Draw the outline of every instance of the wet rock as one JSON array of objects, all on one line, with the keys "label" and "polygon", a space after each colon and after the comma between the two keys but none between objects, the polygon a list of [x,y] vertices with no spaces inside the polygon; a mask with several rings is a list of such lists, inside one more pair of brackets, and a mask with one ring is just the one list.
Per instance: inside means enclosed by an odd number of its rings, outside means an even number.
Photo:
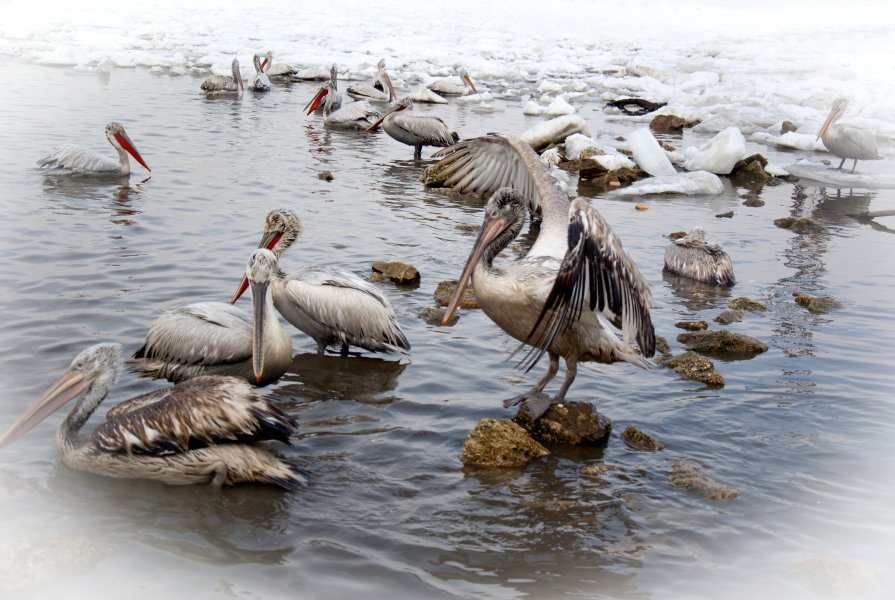
[{"label": "wet rock", "polygon": [[589,178],[579,172],[579,178],[589,179],[589,183],[595,186],[602,186],[608,188],[615,188],[630,184],[638,180],[648,177],[647,173],[638,167],[632,168],[622,168],[611,171],[606,171],[601,175],[594,176]]},{"label": "wet rock", "polygon": [[[447,306],[458,283],[456,279],[439,282],[433,295],[435,300],[443,306]],[[475,296],[473,288],[470,284],[465,290],[460,300],[459,307],[466,309],[475,309],[480,308],[479,302]]]},{"label": "wet rock", "polygon": [[766,305],[760,302],[744,297],[739,297],[729,302],[729,306],[731,309],[748,311],[753,312],[765,312],[768,310]]},{"label": "wet rock", "polygon": [[560,404],[552,405],[540,418],[533,420],[529,411],[523,406],[513,418],[513,421],[529,432],[534,439],[544,443],[575,445],[603,445],[611,432],[612,424],[608,418],[598,412],[589,402],[567,401]]},{"label": "wet rock", "polygon": [[670,354],[671,350],[669,345],[666,339],[662,336],[656,336],[656,349],[659,353],[663,355]]},{"label": "wet rock", "polygon": [[591,476],[600,476],[610,472],[622,470],[620,466],[606,463],[601,463],[593,465],[589,465],[581,469],[581,474]]},{"label": "wet rock", "polygon": [[750,358],[769,349],[767,345],[749,336],[724,330],[704,331],[680,334],[677,339],[681,343],[685,344],[690,350],[727,359]]},{"label": "wet rock", "polygon": [[665,106],[665,103],[657,103],[638,98],[626,98],[608,102],[607,106],[616,108],[627,114],[637,116],[647,114]]},{"label": "wet rock", "polygon": [[739,309],[728,309],[723,311],[713,319],[716,322],[722,324],[730,324],[730,323],[742,321],[744,315],[744,311]]},{"label": "wet rock", "polygon": [[698,321],[680,321],[675,323],[675,327],[686,330],[693,331],[699,331],[706,330],[708,326],[707,322],[702,320]]},{"label": "wet rock", "polygon": [[318,179],[323,180],[329,182],[329,181],[333,181],[334,178],[331,172],[327,170],[326,170],[319,172],[317,175]]},{"label": "wet rock", "polygon": [[681,231],[677,231],[667,235],[668,238],[673,241],[688,236],[687,232]]},{"label": "wet rock", "polygon": [[688,351],[680,355],[665,359],[660,359],[656,362],[687,378],[695,381],[699,381],[708,385],[722,387],[725,383],[723,376],[715,370],[712,361],[705,357],[692,351]]},{"label": "wet rock", "polygon": [[806,217],[799,218],[789,217],[775,219],[774,223],[777,227],[794,231],[798,233],[808,233],[822,230],[823,226],[818,222],[813,219]]},{"label": "wet rock", "polygon": [[823,313],[835,309],[842,308],[841,302],[833,297],[827,296],[816,297],[805,294],[797,293],[793,294],[796,303],[814,313]]},{"label": "wet rock", "polygon": [[664,447],[659,441],[632,425],[628,425],[621,435],[622,440],[632,449],[644,451],[658,451],[663,449]]},{"label": "wet rock", "polygon": [[676,115],[658,115],[649,122],[649,128],[658,133],[681,133],[684,127],[692,126],[692,123]]},{"label": "wet rock", "polygon": [[782,122],[780,134],[783,135],[789,132],[793,131],[797,131],[798,127],[792,122],[787,120]]},{"label": "wet rock", "polygon": [[759,154],[755,154],[735,163],[733,168],[730,173],[729,176],[734,183],[740,185],[752,185],[758,183],[763,183],[773,179],[773,176],[766,172],[764,168],[767,164],[767,159]]},{"label": "wet rock", "polygon": [[539,457],[549,455],[549,450],[531,438],[523,428],[509,420],[486,419],[479,421],[467,436],[460,457],[461,461],[467,465],[503,467],[520,467]]},{"label": "wet rock", "polygon": [[672,471],[668,479],[671,484],[681,489],[688,490],[714,501],[721,501],[736,498],[740,492],[735,489],[715,481],[704,474],[702,466],[695,462],[689,461],[678,461],[672,464]]},{"label": "wet rock", "polygon": [[[418,317],[429,325],[440,326],[445,314],[445,309],[430,307],[425,307],[418,312]],[[456,314],[447,325],[451,325],[455,324],[457,320]]]},{"label": "wet rock", "polygon": [[733,211],[727,211],[729,212],[720,213],[715,215],[716,218],[731,218],[735,215]]},{"label": "wet rock", "polygon": [[757,193],[751,192],[746,195],[744,200],[743,205],[749,207],[761,207],[765,205],[765,201],[761,200]]},{"label": "wet rock", "polygon": [[370,281],[380,281],[388,279],[396,283],[405,284],[411,284],[420,282],[420,274],[418,270],[411,265],[399,262],[389,262],[379,261],[372,265],[373,274]]}]

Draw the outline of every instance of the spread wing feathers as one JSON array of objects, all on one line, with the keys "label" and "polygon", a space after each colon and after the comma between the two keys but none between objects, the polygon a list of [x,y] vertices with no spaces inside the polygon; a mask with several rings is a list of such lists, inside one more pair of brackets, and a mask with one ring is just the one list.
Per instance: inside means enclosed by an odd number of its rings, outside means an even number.
[{"label": "spread wing feathers", "polygon": [[119,162],[82,147],[74,145],[65,145],[56,149],[51,153],[38,161],[38,166],[53,169],[62,169],[74,172],[92,172],[117,171],[121,168]]},{"label": "spread wing feathers", "polygon": [[251,314],[245,310],[222,302],[200,302],[173,310],[161,316],[151,324],[144,345],[134,354],[134,359],[147,359],[193,365],[215,365],[237,362],[248,359],[252,356],[252,337],[253,319]]},{"label": "spread wing feathers", "polygon": [[443,120],[437,117],[394,114],[391,119],[389,134],[396,139],[410,145],[421,143],[424,145],[441,147],[453,144],[454,140],[450,130]]},{"label": "spread wing feathers", "polygon": [[290,436],[297,431],[297,422],[258,394],[246,381],[231,377],[205,376],[188,380],[168,389],[145,405],[121,412],[98,427],[93,435],[95,443],[105,451],[133,454],[171,454],[227,442],[251,443],[266,440],[278,440],[288,444]]},{"label": "spread wing feathers", "polygon": [[549,295],[528,337],[528,343],[533,347],[521,364],[528,370],[532,368],[561,332],[567,329],[579,319],[586,304],[590,311],[596,310],[614,325],[622,330],[626,344],[635,337],[642,354],[648,358],[655,354],[655,334],[650,315],[651,294],[648,284],[622,246],[603,217],[581,197],[572,202],[569,218],[568,247]]},{"label": "spread wing feathers", "polygon": [[372,85],[367,83],[358,83],[347,88],[346,91],[347,95],[356,100],[361,101],[366,100],[389,101],[389,95],[387,91],[379,90]]},{"label": "spread wing feathers", "polygon": [[369,103],[364,101],[349,103],[334,111],[326,118],[326,122],[332,124],[341,124],[352,123],[356,121],[366,121],[368,125],[373,123],[380,116],[378,112],[372,109]]}]

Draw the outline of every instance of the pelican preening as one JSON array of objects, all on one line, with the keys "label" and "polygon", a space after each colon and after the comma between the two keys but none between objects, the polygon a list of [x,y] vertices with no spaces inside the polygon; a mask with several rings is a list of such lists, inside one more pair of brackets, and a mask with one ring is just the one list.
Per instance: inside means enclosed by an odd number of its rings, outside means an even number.
[{"label": "pelican preening", "polygon": [[[437,153],[443,156],[441,167],[461,178],[466,190],[493,194],[485,207],[484,223],[441,323],[448,324],[471,278],[481,308],[500,328],[524,344],[534,346],[523,363],[530,369],[546,351],[551,361],[546,374],[530,391],[505,402],[506,406],[522,402],[536,419],[553,404],[561,402],[575,378],[579,361],[611,362],[624,361],[647,369],[649,365],[628,343],[635,338],[643,356],[650,357],[655,353],[655,336],[650,314],[651,293],[647,282],[601,215],[580,198],[571,203],[539,158],[526,143],[512,137],[491,135],[459,143]],[[537,240],[525,258],[503,269],[494,266],[494,258],[520,233],[529,210],[529,199],[524,197],[525,190],[535,190],[544,216]],[[552,401],[543,397],[541,392],[558,371],[560,357],[564,357],[567,369],[566,379]],[[624,342],[602,325],[598,314],[623,331]]]},{"label": "pelican preening", "polygon": [[58,148],[48,155],[37,162],[38,166],[48,168],[52,174],[94,176],[126,176],[130,174],[129,154],[146,169],[152,172],[132,142],[121,123],[115,122],[109,122],[105,128],[106,137],[118,154],[118,161],[114,160],[82,147],[73,145],[66,145]]},{"label": "pelican preening", "polygon": [[[271,282],[271,292],[274,306],[286,320],[316,341],[318,353],[322,354],[327,346],[338,347],[344,356],[351,345],[374,351],[393,351],[406,353],[411,347],[399,325],[394,311],[388,301],[376,287],[351,273],[327,269],[308,267],[291,276],[279,271]],[[295,213],[287,209],[271,210],[266,217],[263,235],[258,247],[267,249],[279,257],[293,244],[302,232],[301,222]],[[245,276],[231,302],[235,303],[245,290],[249,282]]]},{"label": "pelican preening", "polygon": [[822,139],[824,144],[831,153],[842,159],[837,169],[842,169],[846,159],[854,160],[851,171],[853,174],[858,160],[875,160],[880,159],[875,138],[872,132],[866,129],[844,124],[835,124],[847,108],[847,99],[839,97],[834,101],[832,109],[817,135],[817,139]]},{"label": "pelican preening", "polygon": [[217,95],[240,94],[246,87],[241,75],[238,58],[234,58],[231,64],[231,76],[213,75],[204,80],[201,86],[201,90],[210,96]]},{"label": "pelican preening", "polygon": [[[328,84],[325,84],[318,89],[315,94],[302,110],[309,115],[312,111],[308,110],[311,105],[315,103],[319,96],[325,92],[327,95],[331,96],[330,105],[330,111],[336,111],[342,107],[342,95],[337,88],[337,66],[333,64],[330,70],[330,78]],[[325,108],[325,103],[316,103],[314,111],[323,112]]]},{"label": "pelican preening", "polygon": [[368,102],[362,101],[348,103],[338,109],[334,108],[335,104],[336,91],[333,83],[329,82],[322,87],[307,106],[307,115],[313,113],[322,102],[323,104],[324,124],[328,126],[355,129],[365,129],[379,118],[379,113],[373,110]]},{"label": "pelican preening", "polygon": [[376,74],[375,81],[381,82],[384,86],[384,90],[377,89],[372,85],[365,83],[356,84],[348,87],[346,91],[347,95],[357,101],[366,100],[388,102],[390,103],[395,101],[397,97],[390,78],[385,70],[385,60],[381,58],[377,66],[378,69]]},{"label": "pelican preening", "polygon": [[459,78],[448,78],[438,79],[428,84],[427,88],[442,96],[456,96],[465,95],[470,92],[477,93],[475,86],[467,71],[464,67],[459,67],[457,71]]},{"label": "pelican preening", "polygon": [[380,118],[366,129],[367,133],[373,131],[381,125],[388,135],[397,141],[414,147],[414,159],[421,159],[422,146],[431,146],[444,147],[453,144],[455,140],[452,133],[445,123],[438,117],[407,115],[399,113],[412,107],[412,102],[409,98],[405,98],[390,106]]},{"label": "pelican preening", "polygon": [[664,268],[673,273],[707,283],[724,286],[734,286],[735,280],[731,259],[727,253],[718,245],[709,242],[705,230],[700,227],[695,227],[687,236],[677,239],[666,248],[664,259]]},{"label": "pelican preening", "polygon": [[114,478],[150,479],[173,485],[208,483],[218,486],[249,482],[267,483],[294,490],[306,483],[306,477],[297,466],[279,457],[257,443],[266,440],[277,440],[290,445],[290,436],[297,431],[297,422],[260,396],[245,381],[231,377],[211,376],[199,377],[165,389],[138,396],[109,410],[105,422],[89,435],[81,435],[80,430],[113,387],[121,367],[121,346],[107,343],[91,346],[75,358],[62,378],[23,414],[0,440],[0,448],[14,442],[70,400],[80,397],[57,430],[56,445],[64,463],[70,468]]},{"label": "pelican preening", "polygon": [[151,324],[144,344],[135,354],[128,366],[142,375],[167,379],[176,382],[202,375],[233,375],[263,386],[283,376],[291,363],[292,351],[291,341],[273,312],[274,307],[268,289],[272,281],[276,281],[278,268],[276,256],[267,249],[259,249],[253,253],[247,265],[246,276],[252,287],[253,313],[219,302],[206,302],[191,304],[164,314]]},{"label": "pelican preening", "polygon": [[253,56],[253,64],[255,71],[255,75],[251,85],[251,89],[256,92],[265,92],[271,90],[271,84],[269,76],[265,73],[264,68],[261,63],[260,57],[257,54]]}]

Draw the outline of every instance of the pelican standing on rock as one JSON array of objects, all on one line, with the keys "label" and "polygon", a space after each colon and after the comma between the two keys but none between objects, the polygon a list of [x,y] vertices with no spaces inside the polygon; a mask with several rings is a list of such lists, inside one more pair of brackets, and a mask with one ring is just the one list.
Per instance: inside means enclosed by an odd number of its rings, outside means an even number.
[{"label": "pelican standing on rock", "polygon": [[230,375],[244,378],[250,382],[265,385],[276,380],[284,374],[291,363],[292,351],[291,341],[277,319],[268,289],[272,281],[276,281],[278,269],[276,256],[268,250],[260,249],[253,253],[247,265],[246,276],[252,287],[253,313],[219,302],[203,302],[188,305],[165,314],[152,323],[143,346],[136,352],[128,367],[144,376],[163,378],[176,382],[202,375]]},{"label": "pelican standing on rock", "polygon": [[404,144],[414,146],[414,159],[421,159],[422,146],[432,146],[443,147],[451,145],[456,141],[447,125],[438,117],[407,115],[399,113],[412,107],[412,102],[409,98],[405,98],[388,108],[382,117],[366,129],[368,133],[381,126],[390,137]]},{"label": "pelican standing on rock", "polygon": [[337,93],[332,83],[328,82],[316,95],[307,106],[307,115],[310,115],[323,103],[324,124],[328,126],[353,129],[366,129],[380,116],[378,112],[372,109],[369,103],[365,101],[351,102],[337,109],[334,108],[334,100]]},{"label": "pelican standing on rock", "polygon": [[210,376],[196,378],[178,385],[132,398],[109,410],[105,422],[89,435],[81,435],[80,430],[113,387],[122,365],[120,344],[105,343],[89,347],[76,357],[60,380],[23,414],[0,440],[0,448],[14,442],[70,400],[80,397],[57,430],[56,445],[64,463],[70,468],[114,478],[149,479],[172,485],[210,483],[218,487],[245,482],[260,482],[294,490],[306,483],[306,477],[297,466],[279,457],[257,443],[266,440],[278,440],[288,445],[297,428],[296,422],[256,393],[246,382],[232,377]]},{"label": "pelican standing on rock", "polygon": [[[357,346],[374,352],[387,351],[406,353],[411,347],[399,325],[394,311],[388,301],[376,287],[352,273],[336,270],[308,267],[291,276],[279,271],[271,285],[274,306],[286,320],[315,340],[319,354],[323,354],[327,346],[337,347],[344,356],[348,353],[349,346]],[[277,209],[269,212],[265,220],[264,231],[258,248],[266,248],[279,257],[296,241],[302,231],[301,221],[295,213],[287,209]],[[247,287],[248,281],[245,276],[231,302],[235,303]]]},{"label": "pelican standing on rock", "polygon": [[[650,314],[651,294],[647,283],[606,221],[581,197],[571,203],[553,176],[530,147],[516,137],[491,135],[462,142],[435,153],[444,157],[436,167],[458,181],[456,191],[494,192],[485,208],[484,222],[441,324],[449,323],[470,280],[480,305],[491,320],[516,339],[533,348],[522,362],[530,370],[546,351],[550,360],[547,372],[530,391],[504,402],[505,406],[522,403],[536,419],[553,404],[561,403],[575,378],[579,361],[609,363],[624,361],[648,369],[648,363],[631,347],[630,341],[635,339],[643,356],[652,357],[655,351],[655,336]],[[537,239],[525,258],[502,269],[494,265],[494,258],[520,233],[529,212],[530,199],[523,197],[525,189],[535,190],[544,216]],[[567,370],[564,382],[552,400],[542,394],[544,387],[558,372],[560,356],[564,358]],[[598,314],[623,331],[624,342],[602,325]]]},{"label": "pelican standing on rock", "polygon": [[730,257],[720,246],[709,242],[705,229],[696,226],[689,234],[676,240],[666,248],[664,259],[664,268],[668,271],[686,277],[707,283],[724,286],[734,286],[735,278]]},{"label": "pelican standing on rock", "polygon": [[428,84],[427,88],[442,96],[459,96],[468,94],[470,92],[477,93],[475,86],[467,71],[464,67],[459,67],[457,71],[459,78],[454,77],[448,78],[438,79]]},{"label": "pelican standing on rock", "polygon": [[118,154],[118,161],[114,160],[82,147],[74,145],[65,145],[58,148],[48,155],[37,162],[38,166],[50,169],[47,173],[78,176],[126,176],[130,174],[129,154],[146,169],[152,172],[132,142],[121,123],[115,122],[109,122],[105,128],[106,137]]},{"label": "pelican standing on rock", "polygon": [[231,64],[231,68],[232,76],[213,75],[204,80],[201,86],[201,90],[210,96],[217,95],[240,94],[246,87],[241,75],[238,58],[234,58]]},{"label": "pelican standing on rock", "polygon": [[377,66],[378,70],[374,81],[380,81],[384,87],[384,90],[380,90],[367,83],[359,83],[348,87],[346,93],[352,98],[359,101],[364,100],[387,102],[391,103],[396,100],[395,90],[389,77],[385,70],[385,60],[381,59]]},{"label": "pelican standing on rock", "polygon": [[836,156],[842,159],[838,169],[842,169],[846,159],[853,159],[853,166],[850,172],[854,172],[858,160],[875,160],[880,159],[875,138],[872,132],[866,129],[844,124],[835,124],[847,108],[847,99],[839,97],[834,101],[832,109],[817,135],[817,139],[821,139],[829,151]]}]

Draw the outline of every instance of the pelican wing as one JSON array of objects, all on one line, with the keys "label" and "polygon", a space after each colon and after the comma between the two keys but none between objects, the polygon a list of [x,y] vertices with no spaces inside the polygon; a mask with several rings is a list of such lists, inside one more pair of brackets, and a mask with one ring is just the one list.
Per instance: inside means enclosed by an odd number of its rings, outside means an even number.
[{"label": "pelican wing", "polygon": [[880,158],[874,133],[866,129],[846,124],[839,124],[831,127],[823,138],[824,143],[834,155],[851,159],[866,160],[872,160]]},{"label": "pelican wing", "polygon": [[338,124],[353,123],[357,121],[367,121],[367,126],[379,118],[379,113],[373,109],[366,101],[349,103],[334,111],[326,118],[326,122],[332,124]]},{"label": "pelican wing", "polygon": [[203,81],[201,85],[201,90],[207,92],[236,91],[239,89],[237,82],[233,77],[222,75],[212,75]]},{"label": "pelican wing", "polygon": [[452,77],[435,80],[426,87],[439,95],[464,95],[467,89],[465,83],[458,77]]},{"label": "pelican wing", "polygon": [[385,101],[389,101],[389,95],[387,91],[377,89],[373,85],[366,83],[358,83],[347,88],[346,91],[347,95],[358,101],[368,100]]},{"label": "pelican wing", "polygon": [[423,145],[434,146],[449,146],[455,142],[448,126],[438,117],[397,114],[393,114],[390,119],[388,133],[396,139],[410,145],[414,145],[422,141]]},{"label": "pelican wing", "polygon": [[106,416],[106,420],[110,421],[119,417],[124,414],[140,409],[164,399],[169,395],[171,390],[169,389],[156,390],[124,401],[108,410]]},{"label": "pelican wing", "polygon": [[132,406],[126,411],[120,411],[97,428],[93,435],[94,442],[105,451],[143,454],[170,454],[227,442],[255,442],[265,440],[278,440],[288,444],[290,436],[297,430],[297,422],[259,395],[245,380],[230,377],[204,376],[191,379],[160,392],[160,396],[141,407]]},{"label": "pelican wing", "polygon": [[65,145],[56,149],[51,153],[38,161],[38,166],[53,169],[59,169],[74,172],[94,172],[117,171],[121,168],[119,162],[82,147],[74,145]]}]

